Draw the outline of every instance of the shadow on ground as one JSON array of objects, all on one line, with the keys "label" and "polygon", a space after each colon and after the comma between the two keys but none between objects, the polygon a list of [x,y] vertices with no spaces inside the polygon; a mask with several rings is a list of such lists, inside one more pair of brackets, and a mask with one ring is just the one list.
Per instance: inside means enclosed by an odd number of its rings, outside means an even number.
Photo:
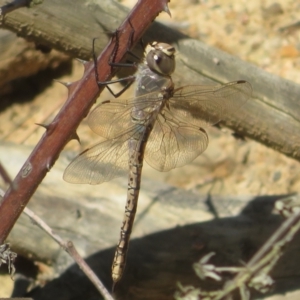
[{"label": "shadow on ground", "polygon": [[[237,217],[217,219],[207,222],[194,224],[176,228],[149,235],[145,237],[131,241],[126,270],[123,279],[117,286],[115,292],[116,299],[172,299],[178,282],[184,285],[191,285],[205,289],[212,289],[221,288],[222,284],[216,284],[210,280],[202,282],[197,278],[191,265],[209,252],[213,251],[217,254],[211,259],[212,263],[219,266],[240,266],[251,258],[256,251],[276,229],[282,223],[282,218],[271,213],[275,201],[287,195],[283,196],[276,196],[258,197],[250,203]],[[50,282],[44,287],[33,290],[28,296],[38,300],[63,299],[101,299],[96,290],[83,274],[78,267],[73,265],[57,278]],[[299,288],[299,269],[300,259],[299,255],[300,240],[299,234],[287,249],[285,254],[271,274],[275,281],[275,285],[272,293],[282,293]],[[115,248],[96,253],[87,258],[87,262],[110,290],[112,284],[110,277],[110,268]]]}]

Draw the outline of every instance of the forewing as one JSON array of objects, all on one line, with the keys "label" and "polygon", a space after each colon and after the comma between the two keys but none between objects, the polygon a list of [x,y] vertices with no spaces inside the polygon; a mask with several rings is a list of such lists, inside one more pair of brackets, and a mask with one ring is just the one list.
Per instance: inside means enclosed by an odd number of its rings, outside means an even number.
[{"label": "forewing", "polygon": [[132,125],[130,115],[132,106],[126,103],[111,101],[105,101],[97,106],[94,110],[92,110],[88,118],[88,123],[91,129],[97,134],[107,139],[111,139],[121,134],[125,130],[129,130]]},{"label": "forewing", "polygon": [[128,132],[125,134],[117,138],[119,139],[113,139],[102,142],[83,152],[72,161],[66,169],[63,176],[64,180],[70,183],[76,183],[99,184],[111,180],[116,177],[117,177],[127,174],[129,157],[128,150],[128,140],[133,132]]},{"label": "forewing", "polygon": [[158,117],[147,143],[145,154],[145,160],[149,165],[159,171],[168,171],[174,168],[183,166],[192,161],[202,153],[207,148],[208,142],[208,137],[206,133],[202,128],[198,128],[194,126],[187,126],[189,125],[176,121],[166,110],[163,116],[161,115]]},{"label": "forewing", "polygon": [[203,86],[199,85],[193,86],[186,86],[176,89],[173,96],[170,100],[169,108],[172,113],[178,119],[184,122],[200,127],[204,127],[208,125],[213,125],[222,120],[225,115],[230,113],[233,109],[235,111],[245,104],[247,100],[251,97],[252,91],[251,85],[245,81],[235,81],[237,82],[232,82],[219,86]]},{"label": "forewing", "polygon": [[158,95],[158,91],[141,96],[121,101],[111,100],[113,101],[105,101],[96,107],[90,114],[88,118],[88,123],[91,129],[97,134],[107,139],[111,139],[116,137],[124,133],[129,130],[133,129],[135,125],[132,120],[133,109],[141,111],[139,117],[142,121],[143,117],[145,119],[151,114],[158,104],[160,104],[162,100]]}]

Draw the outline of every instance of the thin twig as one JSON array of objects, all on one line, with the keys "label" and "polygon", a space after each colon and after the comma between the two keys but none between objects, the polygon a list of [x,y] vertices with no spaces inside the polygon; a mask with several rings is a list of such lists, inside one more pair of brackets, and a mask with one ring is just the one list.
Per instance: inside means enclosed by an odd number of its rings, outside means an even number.
[{"label": "thin twig", "polygon": [[[102,282],[87,264],[83,258],[80,255],[71,241],[64,241],[60,236],[53,232],[52,228],[37,215],[33,211],[26,207],[25,207],[23,211],[31,220],[43,230],[55,241],[72,257],[79,267],[86,275],[94,285],[96,288],[104,298],[106,300],[114,300]],[[3,173],[7,175],[6,179],[11,183],[11,179],[3,166],[1,166],[5,172]],[[0,199],[5,194],[0,188]],[[12,263],[13,270],[12,275],[14,271],[14,267]],[[8,261],[7,264],[10,266]],[[0,176],[3,174],[1,172]],[[1,267],[1,260],[0,265]]]},{"label": "thin twig", "polygon": [[[0,161],[0,175],[3,180],[6,184],[11,184],[12,182],[12,181],[9,175],[4,167]],[[3,195],[5,194],[1,195],[1,197],[5,196]]]},{"label": "thin twig", "polygon": [[40,218],[36,214],[26,207],[23,212],[32,220],[51,237],[70,255],[94,285],[104,298],[106,300],[113,300],[113,298],[100,280],[97,276],[88,265],[85,261],[79,254],[76,249],[74,245],[71,241],[65,241],[58,235],[54,233],[50,226],[49,226]]},{"label": "thin twig", "polygon": [[240,272],[233,280],[226,284],[226,287],[223,292],[217,295],[219,296],[213,299],[218,300],[223,299],[223,297],[229,294],[237,288],[251,284],[252,279],[263,274],[267,275],[273,268],[283,253],[283,249],[286,245],[292,241],[295,234],[299,231],[300,225],[300,210],[290,216],[275,232],[260,249],[248,263],[245,267],[244,271]]},{"label": "thin twig", "polygon": [[[179,292],[176,292],[175,298],[178,300],[189,299],[193,296],[193,299],[201,299],[203,298],[213,300],[227,299],[235,290],[239,290],[241,299],[250,299],[250,293],[249,288],[253,288],[262,293],[267,292],[274,283],[273,279],[269,275],[269,274],[283,254],[286,247],[293,239],[295,235],[300,229],[300,214],[299,203],[294,203],[290,204],[289,198],[285,199],[281,199],[280,202],[282,202],[279,206],[283,208],[285,212],[291,207],[291,212],[289,216],[273,234],[248,263],[247,265],[238,268],[236,267],[219,267],[208,263],[209,259],[216,253],[210,253],[201,258],[199,262],[194,264],[194,268],[199,278],[203,280],[206,278],[210,278],[219,281],[223,278],[219,275],[223,272],[237,273],[236,277],[232,280],[226,282],[223,289],[210,292],[195,288],[189,286],[185,287],[179,284]],[[285,205],[283,202],[287,202],[287,207],[283,207]]]}]

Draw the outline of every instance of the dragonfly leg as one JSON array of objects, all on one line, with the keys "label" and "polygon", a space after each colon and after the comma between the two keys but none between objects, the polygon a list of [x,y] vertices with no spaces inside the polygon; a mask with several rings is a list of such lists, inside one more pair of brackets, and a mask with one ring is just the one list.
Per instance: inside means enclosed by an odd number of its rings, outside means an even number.
[{"label": "dragonfly leg", "polygon": [[[115,80],[104,82],[97,82],[98,86],[102,85],[106,85],[106,87],[112,95],[116,98],[117,98],[125,92],[130,86],[134,81],[136,77],[133,75],[127,77]],[[117,93],[114,93],[108,85],[113,83],[124,82],[122,81],[127,81],[126,85]]]},{"label": "dragonfly leg", "polygon": [[[95,52],[95,42],[96,38],[94,38],[93,41],[93,59],[95,67],[95,75],[98,86],[100,86],[105,85],[106,87],[112,95],[116,98],[118,97],[126,91],[135,80],[136,77],[132,75],[132,76],[125,77],[120,79],[108,81],[100,81],[99,79],[97,67],[97,58]],[[135,62],[123,63],[116,63],[114,62],[116,57],[119,45],[119,41],[118,32],[117,30],[114,34],[114,36],[116,41],[114,49],[110,57],[109,64],[112,68],[115,67],[128,67],[132,68],[137,69],[137,65]],[[130,48],[133,42],[134,30],[134,29],[129,19],[129,22],[132,28],[128,42],[126,52],[135,58],[135,59],[140,60],[140,58],[132,52],[131,53]],[[115,94],[109,86],[108,85],[110,84],[117,83],[120,82],[126,82],[125,86],[124,86],[120,92],[116,93]]]}]

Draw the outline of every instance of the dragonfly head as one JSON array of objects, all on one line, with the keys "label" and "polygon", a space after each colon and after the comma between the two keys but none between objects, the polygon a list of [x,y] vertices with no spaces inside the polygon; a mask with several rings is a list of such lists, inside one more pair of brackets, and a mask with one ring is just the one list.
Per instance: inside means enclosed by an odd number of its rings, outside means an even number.
[{"label": "dragonfly head", "polygon": [[149,44],[146,49],[146,60],[147,64],[151,70],[162,75],[170,75],[174,72],[175,68],[175,48],[172,46],[168,44],[164,43],[152,42],[154,43]]}]

